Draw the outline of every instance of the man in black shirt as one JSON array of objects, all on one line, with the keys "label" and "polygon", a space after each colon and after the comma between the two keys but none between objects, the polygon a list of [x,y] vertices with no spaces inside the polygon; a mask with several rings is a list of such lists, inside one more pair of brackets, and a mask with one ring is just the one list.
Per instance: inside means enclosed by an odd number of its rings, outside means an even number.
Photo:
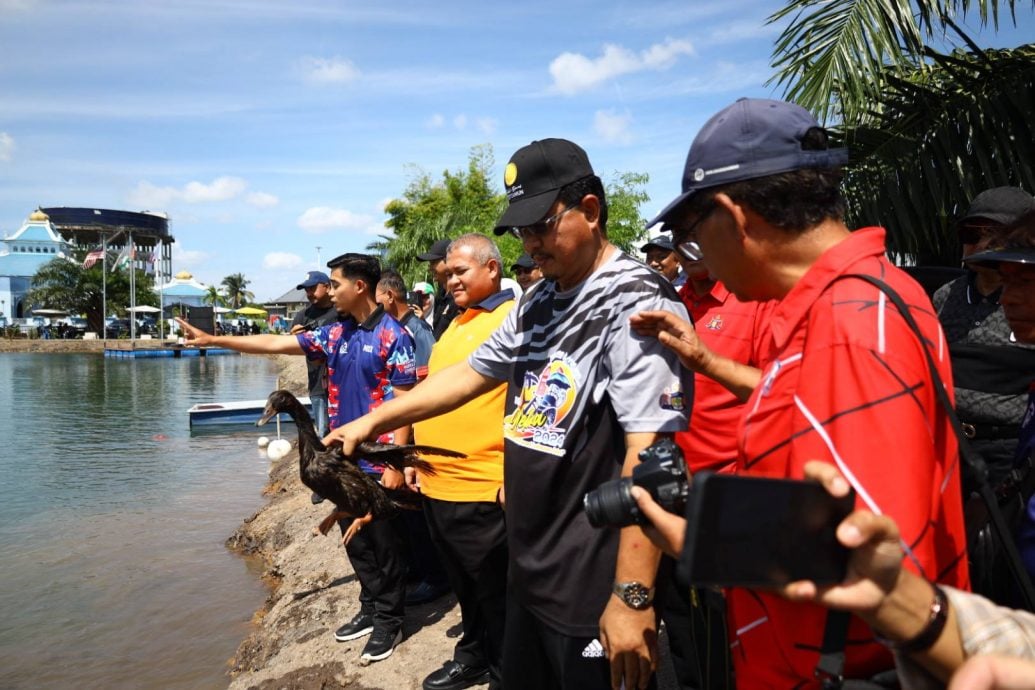
[{"label": "man in black shirt", "polygon": [[[298,312],[293,318],[290,330],[292,335],[311,330],[338,320],[338,314],[331,300],[329,276],[319,271],[310,271],[304,281],[295,287],[304,290],[310,306]],[[326,435],[329,422],[328,413],[327,368],[325,360],[307,360],[309,396],[311,401],[313,416],[317,431],[321,436]]]},{"label": "man in black shirt", "polygon": [[448,273],[445,260],[447,250],[451,240],[446,238],[435,242],[428,251],[417,256],[418,261],[428,261],[438,288],[434,301],[434,312],[432,327],[436,342],[452,321],[460,312],[451,295],[446,290],[446,282],[448,278]]}]

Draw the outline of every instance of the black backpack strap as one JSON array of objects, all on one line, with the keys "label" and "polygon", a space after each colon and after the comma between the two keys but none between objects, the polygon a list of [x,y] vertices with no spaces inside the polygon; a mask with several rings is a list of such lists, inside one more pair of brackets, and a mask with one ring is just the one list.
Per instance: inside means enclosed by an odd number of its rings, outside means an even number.
[{"label": "black backpack strap", "polygon": [[835,690],[842,687],[844,680],[845,647],[850,619],[850,614],[844,611],[830,609],[827,614],[823,640],[820,651],[820,655],[813,674],[821,683],[824,690]]},{"label": "black backpack strap", "polygon": [[855,278],[865,281],[881,290],[896,307],[904,320],[917,337],[926,358],[931,379],[937,398],[949,419],[951,427],[957,438],[960,458],[973,474],[978,484],[979,493],[986,506],[993,527],[1003,547],[1009,567],[1028,611],[1035,611],[1035,590],[1025,568],[994,493],[987,479],[987,469],[983,459],[974,450],[963,434],[960,421],[950,401],[932,355],[925,342],[923,335],[908,306],[897,292],[883,281],[873,276],[862,274],[847,274],[837,279]]}]

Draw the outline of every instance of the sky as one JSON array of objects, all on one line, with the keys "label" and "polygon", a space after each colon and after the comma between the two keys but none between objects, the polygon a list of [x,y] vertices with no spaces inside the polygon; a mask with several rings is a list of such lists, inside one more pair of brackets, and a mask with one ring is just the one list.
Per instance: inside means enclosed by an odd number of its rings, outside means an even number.
[{"label": "sky", "polygon": [[[607,181],[624,171],[650,174],[643,216],[650,217],[678,193],[686,150],[700,126],[713,114],[739,97],[780,97],[780,88],[769,84],[773,44],[781,28],[765,21],[783,3],[761,0],[500,2],[352,0],[0,0],[0,235],[11,236],[37,206],[74,206],[168,213],[173,237],[173,272],[188,271],[205,284],[217,284],[230,273],[244,273],[259,303],[275,299],[338,253],[362,250],[385,231],[383,209],[421,170],[439,178],[443,170],[465,169],[471,147],[490,143],[495,154],[496,189],[502,191],[502,171],[512,152],[535,139],[564,136],[586,148],[595,171]],[[1035,19],[1027,6],[1018,12],[1018,26],[980,31],[976,20],[966,23],[984,45],[1013,47],[1035,36]]]}]

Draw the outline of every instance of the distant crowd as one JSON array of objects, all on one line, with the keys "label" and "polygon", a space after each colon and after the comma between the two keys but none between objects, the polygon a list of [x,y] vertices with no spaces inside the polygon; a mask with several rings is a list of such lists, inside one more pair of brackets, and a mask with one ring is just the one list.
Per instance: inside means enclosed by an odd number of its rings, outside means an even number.
[{"label": "distant crowd", "polygon": [[[425,675],[424,690],[463,688],[655,688],[659,640],[667,645],[679,688],[1035,687],[1035,472],[1035,197],[1008,183],[960,200],[955,224],[964,268],[948,283],[923,285],[887,258],[883,227],[847,228],[841,168],[848,160],[810,113],[788,102],[741,98],[709,119],[691,144],[678,194],[649,225],[661,233],[641,247],[646,263],[621,251],[608,240],[606,193],[584,149],[567,139],[541,139],[515,151],[502,173],[509,204],[491,231],[439,239],[419,255],[435,281],[410,285],[373,255],[342,253],[298,284],[311,304],[294,316],[288,335],[215,336],[179,320],[189,343],[307,357],[311,406],[318,434],[387,491],[417,491],[421,507],[384,518],[351,514],[339,522],[345,550],[362,589],[356,607],[334,634],[339,642],[367,638],[360,656],[368,663],[388,658],[402,641],[405,610],[454,593],[463,627],[451,658]],[[788,510],[773,500],[734,503],[722,538],[703,553],[718,574],[704,582],[686,581],[684,545],[717,539],[682,513],[703,474],[816,481],[834,498],[854,495],[855,510],[826,524],[831,544],[813,543],[797,525],[773,540],[774,553],[797,541],[801,556],[789,571],[760,570],[744,580],[720,574],[751,534]],[[435,471],[398,470],[363,458],[357,447],[365,441],[434,446],[462,452],[464,459],[428,456]],[[641,453],[672,438],[683,456],[664,483],[641,478]],[[607,486],[614,527],[595,527],[587,516],[586,494]],[[526,254],[506,267],[493,238],[509,232],[521,241]],[[817,563],[831,550],[844,555],[835,580],[820,579]]]}]

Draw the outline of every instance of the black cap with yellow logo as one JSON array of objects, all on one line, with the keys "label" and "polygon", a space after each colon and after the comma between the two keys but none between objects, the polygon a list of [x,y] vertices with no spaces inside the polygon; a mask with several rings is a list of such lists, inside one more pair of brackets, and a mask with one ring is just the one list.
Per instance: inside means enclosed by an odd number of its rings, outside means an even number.
[{"label": "black cap with yellow logo", "polygon": [[521,227],[533,224],[543,219],[557,199],[560,189],[569,184],[594,174],[586,153],[582,148],[568,140],[551,138],[533,142],[517,151],[511,158],[506,167],[504,176],[505,190],[510,204],[495,227],[495,234],[502,235],[512,227]]}]

